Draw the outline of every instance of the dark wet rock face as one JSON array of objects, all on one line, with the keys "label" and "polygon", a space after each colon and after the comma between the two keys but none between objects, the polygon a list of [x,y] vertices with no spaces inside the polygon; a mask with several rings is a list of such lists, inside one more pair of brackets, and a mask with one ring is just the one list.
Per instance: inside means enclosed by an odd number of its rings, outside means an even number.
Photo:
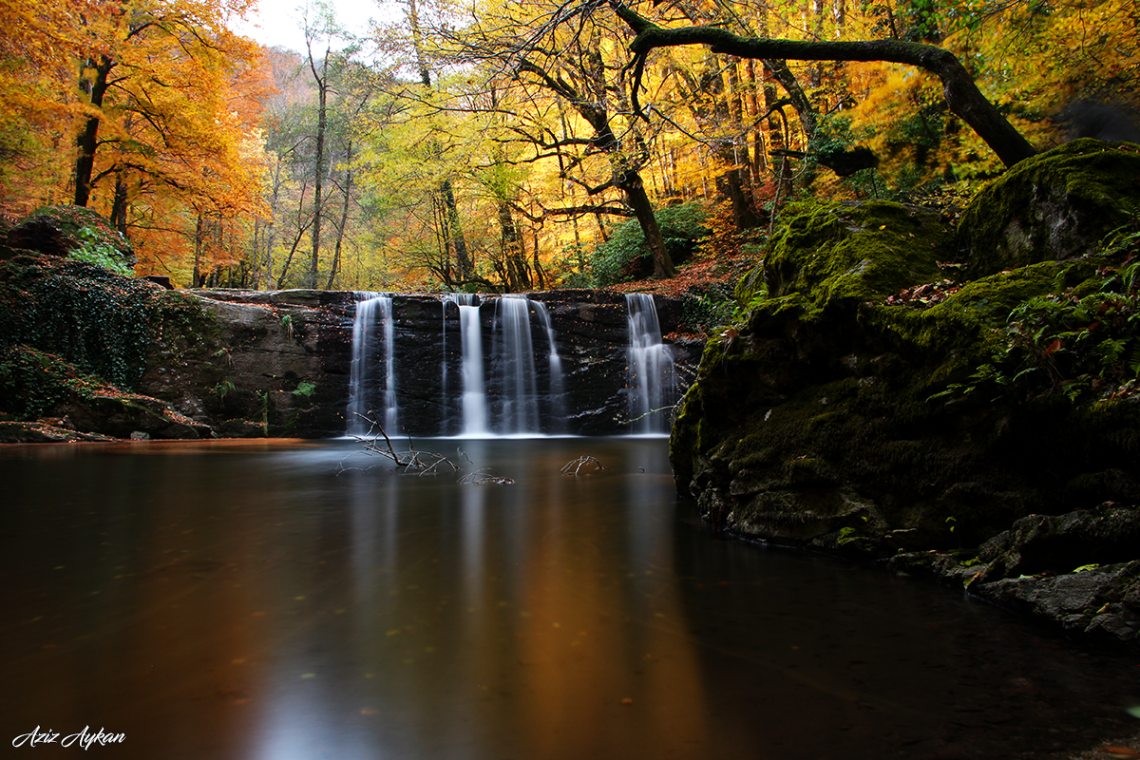
[{"label": "dark wet rock face", "polygon": [[[155,283],[121,277],[105,268],[85,262],[23,254],[0,263],[0,293],[8,318],[0,324],[0,383],[6,390],[0,412],[14,425],[2,432],[6,440],[53,440],[94,435],[159,438],[294,436],[314,438],[345,435],[357,294],[308,290],[269,292],[237,291],[170,291]],[[615,434],[627,431],[626,352],[629,342],[625,297],[613,293],[567,291],[529,294],[530,328],[537,388],[550,388],[549,334],[535,314],[541,302],[554,331],[564,377],[557,423],[545,420],[556,412],[555,398],[539,399],[545,433]],[[401,435],[428,436],[459,433],[462,361],[458,307],[434,295],[393,295],[394,356]],[[497,360],[496,298],[490,297],[478,310],[493,414],[502,406],[493,365]],[[675,330],[681,314],[680,305],[659,298],[662,330]],[[677,345],[674,359],[692,374],[700,345]],[[70,429],[49,424],[48,418],[69,419]]]},{"label": "dark wet rock face", "polygon": [[303,291],[251,294],[212,292],[192,293],[174,292],[168,297],[184,299],[191,316],[171,315],[162,329],[163,340],[156,342],[140,390],[170,403],[183,414],[212,424],[220,435],[237,437],[276,436],[326,437],[344,434],[344,407],[338,405],[343,397],[348,360],[341,356],[349,348],[343,333],[351,306],[350,295]]},{"label": "dark wet rock face", "polygon": [[[1010,347],[1010,314],[1036,298],[1042,309],[1070,305],[1097,293],[1120,261],[1099,257],[1099,237],[1116,225],[1116,210],[1140,202],[1139,170],[1126,181],[1110,171],[1135,159],[1134,148],[1078,141],[1032,161],[1037,181],[1006,175],[1031,186],[1019,202],[996,208],[992,194],[981,193],[956,232],[928,213],[879,203],[794,208],[770,243],[766,263],[738,286],[737,299],[754,307],[744,321],[711,338],[673,429],[670,454],[680,491],[693,495],[704,518],[726,533],[882,560],[909,572],[932,573],[995,601],[1049,618],[1069,630],[1137,644],[1136,562],[1140,560],[1140,402],[1093,373],[1084,393],[1067,389],[1079,356],[1075,333],[1041,348],[1042,372],[1011,380],[1024,364],[1007,369],[995,358]],[[1062,251],[1030,234],[1036,252],[1030,258],[1002,246],[1010,235],[981,236],[977,227],[989,212],[1006,220],[993,229],[1010,230],[1009,219],[1081,220]],[[1114,205],[1097,216],[1082,193],[1054,189],[1115,186]],[[938,266],[969,250],[965,265]],[[960,271],[972,269],[988,274],[961,279]],[[1046,378],[1036,385],[1017,386],[1031,376]],[[771,297],[756,298],[763,279]]]}]

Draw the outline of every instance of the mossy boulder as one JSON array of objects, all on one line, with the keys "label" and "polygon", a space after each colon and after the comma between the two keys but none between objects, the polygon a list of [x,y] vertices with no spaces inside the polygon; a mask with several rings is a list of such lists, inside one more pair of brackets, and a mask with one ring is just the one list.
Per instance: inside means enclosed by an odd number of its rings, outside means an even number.
[{"label": "mossy boulder", "polygon": [[1021,162],[977,194],[960,219],[958,230],[959,246],[971,277],[978,277],[1043,261],[1067,259],[1085,254],[1112,231],[1135,219],[1140,198],[1140,147],[1125,143],[1107,143],[1084,137]]},{"label": "mossy boulder", "polygon": [[835,305],[876,300],[911,286],[941,278],[936,253],[952,233],[937,215],[927,210],[884,201],[820,204],[800,204],[784,209],[780,230],[774,234],[767,247],[764,268],[767,291],[773,298],[795,294],[804,295],[817,310]]},{"label": "mossy boulder", "polygon": [[8,231],[6,242],[9,249],[26,250],[52,256],[77,258],[112,268],[122,274],[126,274],[138,263],[130,240],[112,226],[106,218],[88,208],[72,205],[58,205],[40,208],[28,216],[25,220]]},{"label": "mossy boulder", "polygon": [[[141,394],[126,392],[78,369],[61,357],[20,345],[0,347],[0,388],[6,401],[0,407],[0,411],[13,422],[38,423],[9,432],[14,433],[42,433],[49,428],[64,428],[72,431],[65,438],[97,439],[103,436],[126,438],[140,432],[151,438],[193,439],[212,436],[211,426],[187,418],[162,400]],[[37,435],[21,440],[49,440]],[[63,422],[50,425],[54,419]]]},{"label": "mossy boulder", "polygon": [[[1100,573],[1105,592],[1084,597],[1122,605],[1111,621],[1091,610],[1074,613],[1069,602],[1047,603],[1046,584],[1010,586],[1020,572],[1057,574],[1059,595],[1077,564],[1140,562],[1135,540],[1140,488],[1140,382],[1125,361],[1133,349],[1140,358],[1140,328],[1129,327],[1140,312],[1140,290],[1124,271],[1136,250],[1109,257],[1095,243],[1069,257],[1053,258],[951,283],[936,262],[953,256],[954,243],[934,217],[877,203],[854,207],[794,209],[772,243],[765,266],[767,298],[755,272],[741,282],[736,295],[749,308],[748,317],[709,340],[694,385],[687,391],[673,428],[669,451],[680,490],[696,498],[699,511],[716,529],[752,538],[874,558],[906,571],[930,571],[997,600],[1026,594],[1026,610],[1062,610],[1081,625],[1139,642],[1140,598],[1115,591],[1119,573]],[[900,262],[898,250],[917,238],[935,246],[913,267]],[[905,239],[886,237],[884,210],[892,214]],[[936,299],[914,297],[938,287]]]}]

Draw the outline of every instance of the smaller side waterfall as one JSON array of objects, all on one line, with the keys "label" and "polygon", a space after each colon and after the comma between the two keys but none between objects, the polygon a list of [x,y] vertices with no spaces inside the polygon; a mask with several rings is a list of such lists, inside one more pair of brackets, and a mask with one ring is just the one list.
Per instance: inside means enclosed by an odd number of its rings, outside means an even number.
[{"label": "smaller side waterfall", "polygon": [[548,416],[550,423],[550,429],[546,432],[555,433],[562,433],[566,415],[561,358],[558,353],[555,332],[548,311],[542,302],[532,301],[540,324],[546,332],[549,344],[548,362],[549,366],[549,393],[550,405]]},{"label": "smaller side waterfall", "polygon": [[675,401],[675,383],[673,361],[668,347],[663,344],[655,305],[651,294],[631,293],[626,295],[630,341],[628,352],[628,381],[630,432],[637,434],[668,434],[668,409]]},{"label": "smaller side waterfall", "polygon": [[[370,424],[365,418],[370,417],[381,423],[390,435],[398,431],[398,414],[396,396],[396,373],[394,363],[394,325],[391,296],[372,293],[357,293],[358,301],[353,324],[349,395],[347,411],[347,434],[352,435],[368,434]],[[383,341],[383,385],[379,381],[381,367],[375,364],[377,338]],[[383,414],[379,414],[375,407],[378,394]],[[379,337],[376,323],[379,322]]]}]

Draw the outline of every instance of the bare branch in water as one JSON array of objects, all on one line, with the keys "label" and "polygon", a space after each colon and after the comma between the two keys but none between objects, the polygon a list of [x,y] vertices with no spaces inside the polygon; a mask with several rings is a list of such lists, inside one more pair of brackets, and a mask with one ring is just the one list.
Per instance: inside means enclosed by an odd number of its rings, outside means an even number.
[{"label": "bare branch in water", "polygon": [[[440,471],[449,468],[451,472],[460,472],[461,468],[442,455],[432,452],[420,452],[415,449],[414,444],[409,438],[409,450],[397,452],[390,438],[380,423],[366,415],[357,413],[359,417],[369,422],[369,431],[363,435],[355,435],[351,437],[362,444],[364,453],[369,456],[378,455],[390,460],[405,473],[414,473],[420,476],[435,475]],[[384,446],[378,442],[378,435],[384,438]],[[345,468],[342,461],[341,472],[350,468]]]},{"label": "bare branch in water", "polygon": [[460,478],[458,482],[464,485],[512,485],[516,482],[512,479],[495,475],[487,468],[474,471]]},{"label": "bare branch in water", "polygon": [[[594,457],[588,456],[581,456],[562,467],[561,471],[564,476],[570,476],[589,475],[606,469],[604,465]],[[586,468],[585,472],[582,471]]]},{"label": "bare branch in water", "polygon": [[[461,472],[462,468],[443,455],[433,452],[424,452],[416,450],[413,442],[409,439],[407,451],[397,451],[388,435],[379,422],[366,415],[357,415],[369,423],[369,431],[363,435],[354,435],[350,436],[362,445],[364,453],[369,456],[378,455],[393,462],[405,474],[413,473],[419,476],[437,475],[440,471]],[[458,481],[462,485],[511,485],[515,483],[513,479],[496,475],[487,468],[472,471],[461,477]],[[473,468],[474,464],[461,448],[456,449],[458,456]],[[358,468],[346,468],[342,459],[340,472]],[[383,438],[384,444],[379,443],[379,437]]]}]

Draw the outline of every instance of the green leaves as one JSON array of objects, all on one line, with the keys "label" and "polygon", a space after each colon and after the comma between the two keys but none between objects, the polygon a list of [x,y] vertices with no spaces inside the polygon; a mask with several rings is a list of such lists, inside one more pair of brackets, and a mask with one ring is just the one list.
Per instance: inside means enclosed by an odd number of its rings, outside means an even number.
[{"label": "green leaves", "polygon": [[9,304],[11,317],[0,334],[0,344],[25,345],[59,356],[79,369],[122,388],[133,389],[143,377],[150,341],[152,316],[158,307],[158,299],[153,288],[136,280],[121,277],[106,268],[83,261],[70,260],[57,263],[38,259],[32,265],[8,272],[15,302]]},{"label": "green leaves", "polygon": [[1089,396],[1104,398],[1135,395],[1140,389],[1140,294],[1136,262],[1130,261],[1120,269],[1104,267],[1100,282],[1091,281],[1051,294],[1034,297],[1011,310],[989,362],[981,364],[965,383],[955,384],[930,399],[959,394],[986,392],[994,400],[1005,398],[1024,401],[1037,396],[1059,394],[1073,402]]},{"label": "green leaves", "polygon": [[[595,286],[602,287],[637,278],[627,272],[627,267],[639,257],[649,257],[650,251],[638,222],[632,218],[618,226],[607,241],[598,246],[592,257],[591,264]],[[656,213],[661,230],[672,255],[687,247],[691,249],[695,241],[708,233],[704,225],[707,212],[702,204],[695,202],[678,206],[659,209]]]}]

